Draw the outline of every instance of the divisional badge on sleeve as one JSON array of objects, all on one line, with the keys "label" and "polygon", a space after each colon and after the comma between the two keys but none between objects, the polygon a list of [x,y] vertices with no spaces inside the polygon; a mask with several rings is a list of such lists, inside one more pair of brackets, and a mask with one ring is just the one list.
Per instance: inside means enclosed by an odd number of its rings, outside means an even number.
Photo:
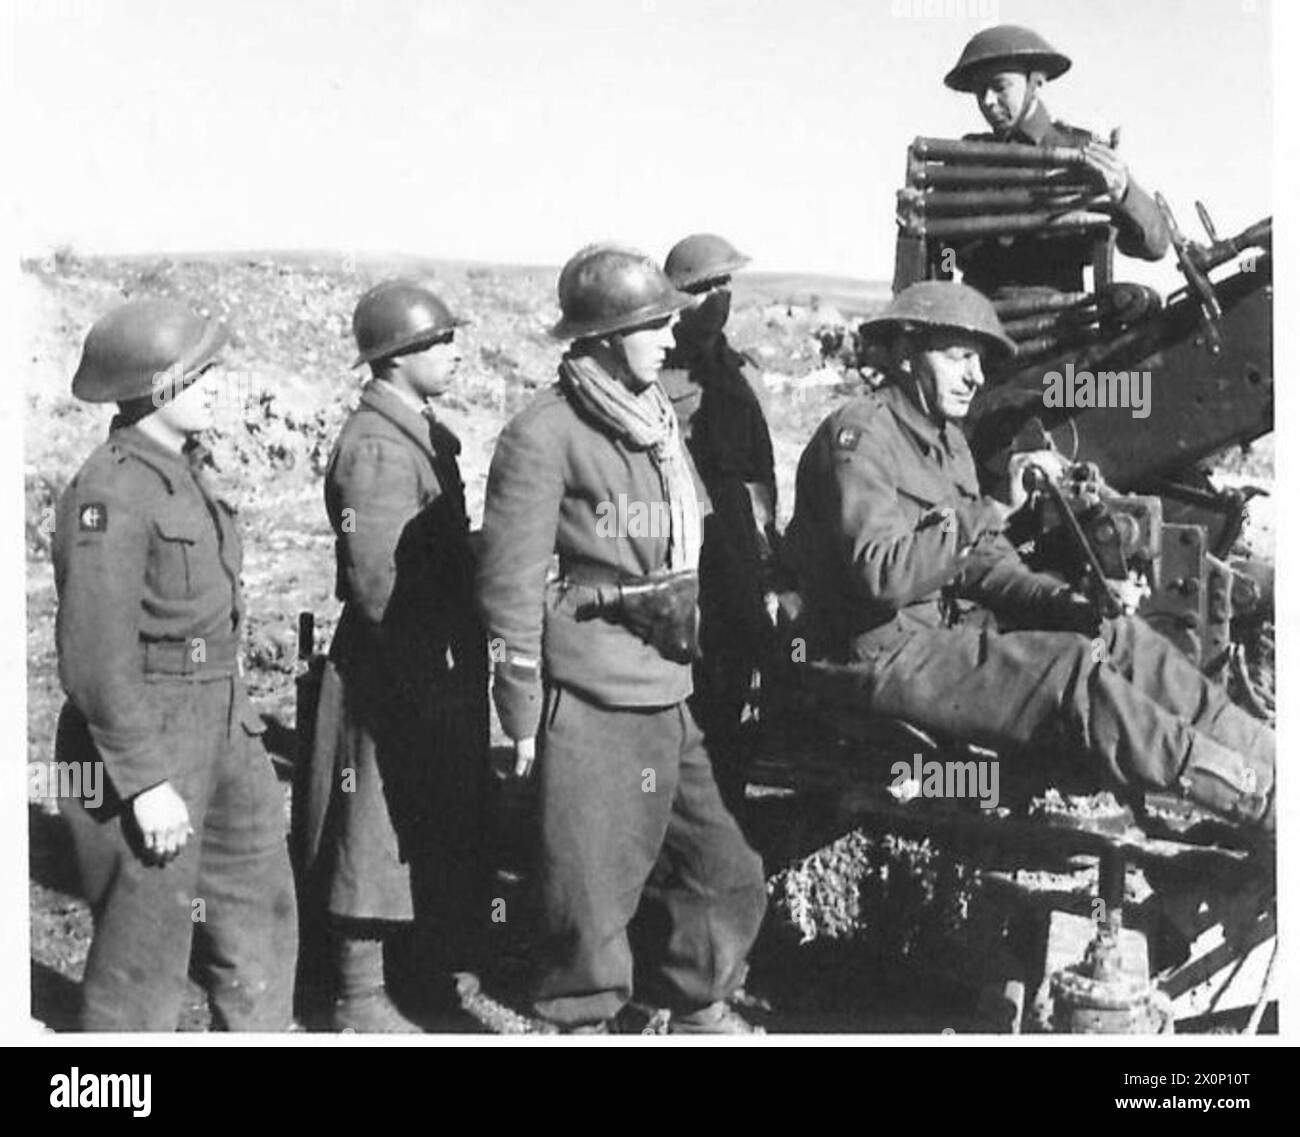
[{"label": "divisional badge on sleeve", "polygon": [[837,433],[835,443],[837,449],[849,451],[855,450],[861,437],[861,430],[851,427],[843,427]]},{"label": "divisional badge on sleeve", "polygon": [[81,505],[79,513],[79,527],[82,532],[104,532],[107,528],[108,514],[106,504],[92,502]]}]

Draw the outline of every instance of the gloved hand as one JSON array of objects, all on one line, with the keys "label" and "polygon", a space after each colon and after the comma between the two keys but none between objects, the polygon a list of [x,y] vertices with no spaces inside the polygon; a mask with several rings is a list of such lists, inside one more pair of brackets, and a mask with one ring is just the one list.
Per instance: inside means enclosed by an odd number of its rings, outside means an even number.
[{"label": "gloved hand", "polygon": [[1101,620],[1092,601],[1067,586],[1063,587],[1045,601],[1039,626],[1046,630],[1067,631],[1094,637],[1099,633]]},{"label": "gloved hand", "polygon": [[692,569],[676,572],[652,575],[642,580],[618,586],[619,602],[626,624],[666,659],[680,663],[688,663],[698,658],[698,576]]}]

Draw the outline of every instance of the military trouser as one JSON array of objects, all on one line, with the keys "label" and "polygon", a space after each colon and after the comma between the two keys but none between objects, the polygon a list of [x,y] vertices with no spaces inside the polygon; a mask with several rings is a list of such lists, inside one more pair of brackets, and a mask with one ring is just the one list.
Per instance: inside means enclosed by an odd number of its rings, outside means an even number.
[{"label": "military trouser", "polygon": [[748,845],[719,797],[700,732],[684,702],[664,708],[611,708],[599,706],[563,687],[548,689],[539,741],[541,843],[539,886],[545,947],[535,1006],[541,1017],[569,1026],[611,1019],[633,996],[634,962],[628,928],[645,896],[663,924],[635,963],[670,1009],[693,1010],[729,996],[744,980],[747,955],[758,933],[766,903],[762,861]]},{"label": "military trouser", "polygon": [[317,724],[317,738],[324,744],[312,760],[327,765],[322,782],[327,800],[318,807],[325,816],[319,851],[320,885],[331,916],[346,919],[439,924],[462,939],[487,914],[485,857],[482,849],[489,768],[486,690],[467,695],[430,689],[425,707],[415,707],[397,698],[378,699],[365,681],[353,683],[327,669],[325,684],[340,683],[346,712],[337,723]]},{"label": "military trouser", "polygon": [[[171,1031],[177,1028],[191,969],[208,994],[217,1028],[238,1031],[275,1031],[289,1028],[297,941],[295,895],[285,839],[285,798],[259,737],[250,733],[238,677],[221,676],[200,680],[150,679],[174,763],[168,781],[184,800],[194,832],[178,856],[163,866],[144,863],[140,833],[129,802],[103,811],[88,810],[75,798],[60,801],[75,843],[84,892],[94,916],[94,933],[83,980],[83,1029],[119,1031]],[[80,717],[65,707],[65,719]]]},{"label": "military trouser", "polygon": [[1273,731],[1235,705],[1167,640],[1137,617],[1103,621],[1097,639],[1067,632],[1007,631],[971,626],[913,632],[902,643],[863,653],[860,661],[872,713],[905,719],[922,727],[999,749],[1026,746],[1051,719],[1063,720],[1075,743],[1101,766],[1099,772],[1116,784],[1159,789],[1173,787],[1202,735],[1251,760],[1271,784],[1275,756]]}]

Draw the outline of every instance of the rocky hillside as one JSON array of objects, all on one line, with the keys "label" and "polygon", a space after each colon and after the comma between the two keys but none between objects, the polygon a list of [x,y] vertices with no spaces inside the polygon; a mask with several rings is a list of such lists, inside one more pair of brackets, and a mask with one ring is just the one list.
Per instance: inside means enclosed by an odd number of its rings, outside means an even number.
[{"label": "rocky hillside", "polygon": [[[358,296],[375,281],[396,273],[424,280],[473,323],[462,332],[466,360],[440,412],[461,437],[471,516],[480,519],[487,471],[496,436],[511,414],[553,376],[560,348],[546,333],[555,318],[554,269],[461,265],[404,258],[357,259],[324,254],[157,258],[81,259],[67,252],[23,265],[20,325],[26,332],[25,479],[29,560],[29,735],[32,757],[42,756],[50,743],[58,698],[52,639],[53,589],[48,559],[54,504],[65,483],[105,433],[111,410],[76,402],[68,391],[85,333],[95,318],[125,298],[150,296],[174,298],[225,321],[234,333],[217,408],[218,435],[213,446],[222,480],[240,504],[246,534],[250,680],[269,712],[289,723],[294,632],[298,610],[312,609],[326,638],[337,612],[332,593],[332,544],[321,500],[321,477],[330,446],[360,387],[360,373],[352,370],[351,312]],[[737,292],[732,341],[760,360],[773,393],[773,423],[788,510],[798,450],[831,401],[852,385],[828,355],[850,314],[870,310],[883,290],[859,283],[787,275],[750,278]]]},{"label": "rocky hillside", "polygon": [[[351,312],[358,296],[377,280],[397,273],[426,281],[472,323],[461,332],[465,361],[439,412],[460,436],[471,518],[481,518],[487,471],[496,436],[538,385],[551,382],[560,348],[546,333],[556,316],[553,268],[467,265],[405,257],[356,258],[334,254],[261,254],[182,257],[80,258],[67,251],[22,265],[20,327],[25,333],[25,479],[29,565],[29,737],[34,758],[49,746],[57,700],[52,637],[53,589],[48,557],[54,504],[71,474],[104,434],[111,411],[73,401],[68,390],[85,334],[94,319],[126,297],[172,297],[226,321],[234,336],[217,410],[218,435],[213,446],[223,482],[241,507],[246,537],[246,584],[250,608],[248,658],[253,689],[287,723],[297,611],[310,608],[327,638],[337,611],[332,594],[332,544],[321,500],[321,477],[330,446],[361,385],[352,364]],[[826,411],[862,381],[844,366],[850,327],[887,297],[887,286],[834,278],[754,273],[738,277],[730,333],[732,342],[760,362],[768,386],[783,522],[792,506],[794,472],[801,449]],[[1272,438],[1247,457],[1224,455],[1219,466],[1226,481],[1272,481]],[[1272,502],[1263,498],[1251,510],[1272,546]]]}]

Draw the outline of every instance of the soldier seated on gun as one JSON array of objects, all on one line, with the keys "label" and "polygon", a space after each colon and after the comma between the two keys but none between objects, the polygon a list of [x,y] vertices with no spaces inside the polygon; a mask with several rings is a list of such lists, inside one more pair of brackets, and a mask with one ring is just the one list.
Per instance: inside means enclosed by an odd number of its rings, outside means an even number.
[{"label": "soldier seated on gun", "polygon": [[1031,463],[1060,466],[1055,454],[1041,452],[1014,458],[1010,506],[980,494],[961,422],[982,382],[984,361],[1012,350],[988,299],[965,285],[926,281],[904,290],[865,330],[890,339],[892,366],[888,385],[844,404],[822,423],[799,461],[795,511],[782,547],[804,595],[811,639],[820,628],[820,653],[851,665],[851,701],[874,715],[905,719],[923,728],[1001,749],[1021,749],[1043,741],[1042,729],[1062,719],[1075,750],[1111,785],[1177,791],[1211,812],[1271,836],[1274,825],[1274,736],[1139,618],[1098,619],[1090,603],[1050,575],[1030,571],[1003,533],[1008,516],[1024,503],[1020,474]]},{"label": "soldier seated on gun", "polygon": [[[966,135],[968,140],[1010,142],[1043,147],[1083,148],[1088,168],[1113,204],[1118,250],[1125,255],[1152,261],[1162,258],[1169,246],[1169,233],[1154,201],[1136,182],[1112,149],[1089,132],[1052,119],[1039,93],[1044,84],[1068,71],[1072,62],[1030,29],[1006,25],[983,30],[972,37],[944,82],[950,89],[972,94],[992,133]],[[981,238],[955,250],[963,281],[990,296],[1027,288],[1044,288],[1068,292],[1084,290],[1083,268],[1091,259],[1091,236],[1027,235]]]}]

